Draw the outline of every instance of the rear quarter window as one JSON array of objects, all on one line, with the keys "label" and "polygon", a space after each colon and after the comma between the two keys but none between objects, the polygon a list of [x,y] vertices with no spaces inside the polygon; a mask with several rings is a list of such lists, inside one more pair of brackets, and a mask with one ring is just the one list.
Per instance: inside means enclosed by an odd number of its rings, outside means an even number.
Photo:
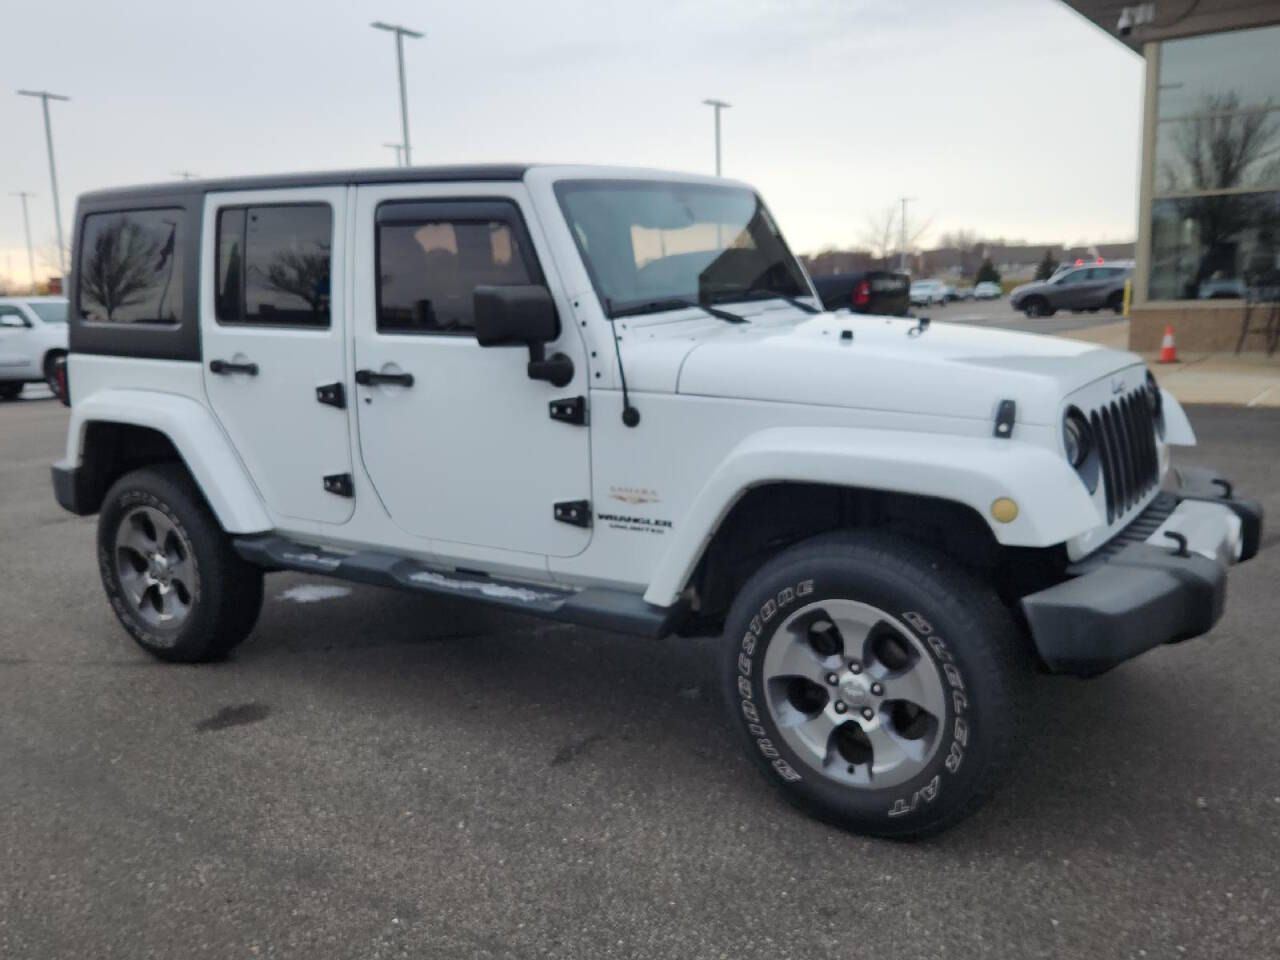
[{"label": "rear quarter window", "polygon": [[88,214],[85,218],[78,257],[78,316],[88,323],[153,324],[176,325],[182,322],[184,303],[183,291],[184,213],[180,208]]}]

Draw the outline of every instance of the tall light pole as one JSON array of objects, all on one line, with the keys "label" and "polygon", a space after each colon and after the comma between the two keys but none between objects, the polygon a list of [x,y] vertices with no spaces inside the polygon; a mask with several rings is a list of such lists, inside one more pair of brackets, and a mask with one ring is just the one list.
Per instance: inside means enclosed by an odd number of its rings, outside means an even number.
[{"label": "tall light pole", "polygon": [[403,148],[401,144],[397,143],[384,143],[383,146],[394,150],[396,159],[395,163],[397,167],[402,166],[402,154]]},{"label": "tall light pole", "polygon": [[65,250],[63,240],[63,231],[60,210],[49,110],[49,100],[70,101],[69,97],[44,91],[18,90],[18,95],[41,98],[42,103],[52,190],[52,194],[56,225],[56,234],[58,246],[59,267],[64,278],[66,274]]},{"label": "tall light pole", "polygon": [[29,225],[27,199],[35,195],[28,192],[16,192],[12,194],[21,198],[24,228],[27,250],[32,295],[38,293],[34,264],[34,256]]},{"label": "tall light pole", "polygon": [[407,36],[414,38],[420,38],[424,35],[399,25],[388,24],[380,21],[375,21],[369,25],[374,28],[391,32],[395,34],[402,124],[402,139],[404,166],[411,166],[411,157],[409,128],[407,116],[407,99],[403,58],[403,38]]},{"label": "tall light pole", "polygon": [[728,103],[717,99],[704,99],[703,104],[713,107],[714,111],[715,146],[715,173],[717,177],[721,176],[721,110],[732,106]]},{"label": "tall light pole", "polygon": [[900,227],[900,270],[904,273],[908,272],[907,265],[907,241],[906,237],[907,229],[907,207],[908,203],[918,198],[904,196],[901,198],[902,208],[902,213]]}]

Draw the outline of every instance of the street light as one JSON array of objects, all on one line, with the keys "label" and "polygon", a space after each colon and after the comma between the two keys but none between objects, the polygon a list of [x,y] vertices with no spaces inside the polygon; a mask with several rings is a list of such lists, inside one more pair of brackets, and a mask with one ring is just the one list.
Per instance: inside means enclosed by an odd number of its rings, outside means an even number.
[{"label": "street light", "polygon": [[718,178],[721,174],[721,110],[732,106],[728,103],[717,99],[704,99],[703,104],[713,107],[715,119],[715,174]]},{"label": "street light", "polygon": [[395,33],[402,125],[403,157],[405,166],[411,166],[410,140],[407,113],[407,100],[403,58],[403,37],[420,38],[424,35],[399,25],[388,24],[380,21],[375,21],[369,25],[374,28]]},{"label": "street light", "polygon": [[900,227],[900,270],[904,273],[908,272],[907,267],[906,233],[907,229],[907,204],[917,199],[916,197],[901,197],[902,209],[902,215]]},{"label": "street light", "polygon": [[27,192],[16,192],[12,195],[21,198],[24,228],[27,248],[31,289],[33,295],[38,292],[34,264],[34,257],[28,218],[27,199],[35,194]]},{"label": "street light", "polygon": [[44,91],[17,90],[18,95],[41,98],[42,104],[50,171],[58,248],[59,266],[64,278],[66,274],[65,252],[59,200],[48,104],[49,100],[70,101],[69,97]]},{"label": "street light", "polygon": [[396,158],[396,166],[398,167],[402,166],[402,154],[403,148],[400,143],[384,143],[383,146],[394,150]]}]

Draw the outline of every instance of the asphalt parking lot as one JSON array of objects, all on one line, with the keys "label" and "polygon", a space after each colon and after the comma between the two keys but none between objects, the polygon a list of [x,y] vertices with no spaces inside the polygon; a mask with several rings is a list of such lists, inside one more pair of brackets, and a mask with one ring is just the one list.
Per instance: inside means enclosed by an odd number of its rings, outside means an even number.
[{"label": "asphalt parking lot", "polygon": [[[330,957],[797,957],[1272,957],[1280,955],[1280,538],[1269,532],[1259,558],[1233,572],[1227,615],[1209,637],[1156,651],[1091,682],[1039,677],[1015,767],[1004,790],[977,816],[944,836],[914,844],[865,840],[811,821],[781,802],[748,764],[720,713],[714,640],[648,642],[294,574],[272,575],[257,632],[227,663],[195,667],[160,666],[135,649],[111,616],[97,581],[93,520],[70,517],[52,501],[47,466],[63,449],[67,411],[49,399],[0,404],[0,955],[17,958]],[[1280,410],[1192,409],[1202,445],[1181,460],[1218,467],[1280,518]]]}]

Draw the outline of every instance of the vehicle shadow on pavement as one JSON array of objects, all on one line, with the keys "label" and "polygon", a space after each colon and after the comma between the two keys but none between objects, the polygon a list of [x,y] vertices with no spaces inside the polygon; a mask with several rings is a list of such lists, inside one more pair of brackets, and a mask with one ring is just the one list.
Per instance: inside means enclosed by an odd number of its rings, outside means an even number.
[{"label": "vehicle shadow on pavement", "polygon": [[[310,683],[343,688],[359,710],[415,718],[419,731],[399,729],[397,736],[445,738],[474,734],[465,718],[484,713],[495,744],[509,738],[521,745],[513,762],[541,776],[589,765],[602,789],[586,803],[609,804],[609,790],[643,789],[646,776],[678,776],[694,802],[705,803],[706,792],[731,794],[768,823],[790,815],[798,826],[807,819],[777,798],[748,763],[720,703],[718,639],[670,639],[656,642],[531,619],[447,599],[436,600],[365,587],[325,603],[296,604],[280,601],[280,578],[268,579],[268,603],[254,635],[226,666],[238,674],[280,672],[283,658]],[[1175,838],[1229,815],[1212,784],[1242,780],[1217,741],[1188,707],[1205,699],[1181,664],[1197,652],[1185,646],[1162,649],[1093,680],[1040,676],[1030,678],[1030,699],[1013,759],[1000,791],[973,820],[923,844],[960,852],[1028,845],[1027,855],[1039,858],[1054,848],[1071,857],[1133,843],[1136,836]],[[1235,737],[1264,743],[1273,737],[1264,727],[1241,730],[1248,717],[1230,719]],[[496,720],[490,705],[503,704]]]}]

